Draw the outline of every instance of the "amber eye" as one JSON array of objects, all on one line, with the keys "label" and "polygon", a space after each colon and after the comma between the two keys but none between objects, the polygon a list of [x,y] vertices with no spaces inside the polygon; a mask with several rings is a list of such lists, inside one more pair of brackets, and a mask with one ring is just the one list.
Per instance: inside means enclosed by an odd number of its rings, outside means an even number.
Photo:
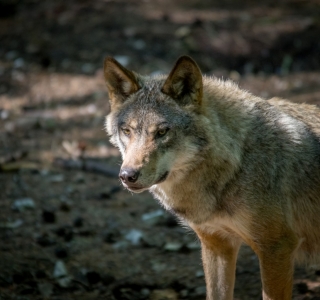
[{"label": "amber eye", "polygon": [[130,130],[126,128],[123,128],[121,129],[123,133],[127,136],[130,136]]},{"label": "amber eye", "polygon": [[164,136],[168,131],[170,129],[165,128],[167,129],[161,129],[157,132],[157,136],[160,137]]}]

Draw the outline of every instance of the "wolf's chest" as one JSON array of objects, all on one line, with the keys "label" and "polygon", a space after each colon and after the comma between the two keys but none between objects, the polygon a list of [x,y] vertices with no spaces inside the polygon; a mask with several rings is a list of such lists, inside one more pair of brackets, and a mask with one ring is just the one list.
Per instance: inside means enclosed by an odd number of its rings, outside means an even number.
[{"label": "wolf's chest", "polygon": [[215,210],[215,202],[213,198],[205,195],[196,189],[192,191],[183,188],[179,189],[175,187],[168,185],[162,185],[160,186],[153,186],[150,190],[154,197],[159,200],[162,205],[168,210],[172,212],[183,219],[190,222],[198,224],[202,223],[208,220],[214,214]]}]

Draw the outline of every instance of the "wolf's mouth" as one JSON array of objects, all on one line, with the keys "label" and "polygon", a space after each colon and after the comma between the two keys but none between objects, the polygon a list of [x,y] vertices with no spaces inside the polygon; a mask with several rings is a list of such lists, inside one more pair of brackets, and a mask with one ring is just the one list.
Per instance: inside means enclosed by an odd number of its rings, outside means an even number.
[{"label": "wolf's mouth", "polygon": [[158,184],[166,180],[167,177],[169,173],[167,170],[158,180],[155,184]]},{"label": "wolf's mouth", "polygon": [[[139,193],[144,191],[151,187],[150,186],[146,187],[138,186],[130,185],[132,186],[123,183],[124,186],[129,190],[135,193]],[[158,184],[166,180],[167,177],[169,173],[167,170],[163,175],[159,177],[159,179],[153,184]]]}]

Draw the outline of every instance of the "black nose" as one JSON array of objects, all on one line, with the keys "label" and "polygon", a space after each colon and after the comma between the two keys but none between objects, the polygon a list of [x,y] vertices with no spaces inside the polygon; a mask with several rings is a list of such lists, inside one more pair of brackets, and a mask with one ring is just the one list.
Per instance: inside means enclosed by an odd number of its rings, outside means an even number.
[{"label": "black nose", "polygon": [[125,168],[120,170],[119,178],[125,183],[135,183],[137,180],[140,174],[139,170],[134,169],[130,168]]}]

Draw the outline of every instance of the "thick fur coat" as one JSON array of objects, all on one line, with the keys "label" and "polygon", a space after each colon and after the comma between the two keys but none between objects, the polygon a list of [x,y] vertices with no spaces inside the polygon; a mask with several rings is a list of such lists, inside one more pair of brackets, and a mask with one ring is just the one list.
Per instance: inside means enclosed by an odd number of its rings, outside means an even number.
[{"label": "thick fur coat", "polygon": [[320,251],[320,111],[317,107],[303,104],[294,104],[288,101],[276,98],[264,100],[238,88],[234,83],[203,76],[195,62],[189,57],[180,57],[169,76],[144,77],[127,70],[112,58],[105,59],[104,72],[112,109],[106,120],[106,128],[111,140],[122,152],[123,162],[119,175],[124,186],[134,192],[150,191],[164,206],[186,222],[197,234],[200,240],[207,287],[207,299],[233,299],[233,291],[237,253],[242,242],[248,243],[259,257],[263,287],[263,299],[291,300],[293,269],[294,259],[304,260],[317,259]]}]

